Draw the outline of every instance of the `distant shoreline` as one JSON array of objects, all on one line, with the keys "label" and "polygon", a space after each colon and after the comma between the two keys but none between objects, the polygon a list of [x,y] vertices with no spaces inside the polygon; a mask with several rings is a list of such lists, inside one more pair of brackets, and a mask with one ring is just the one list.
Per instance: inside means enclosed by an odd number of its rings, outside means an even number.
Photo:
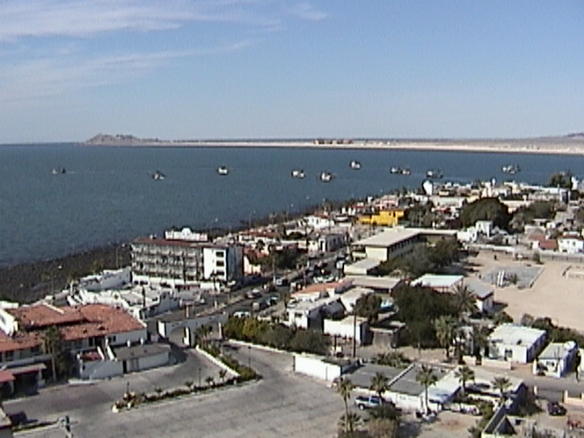
[{"label": "distant shoreline", "polygon": [[394,150],[472,152],[517,153],[542,154],[584,155],[584,139],[555,139],[516,140],[502,141],[497,140],[489,141],[398,141],[356,141],[349,143],[318,144],[310,141],[150,141],[98,143],[78,143],[83,147],[206,147],[265,148],[298,148],[352,150]]}]

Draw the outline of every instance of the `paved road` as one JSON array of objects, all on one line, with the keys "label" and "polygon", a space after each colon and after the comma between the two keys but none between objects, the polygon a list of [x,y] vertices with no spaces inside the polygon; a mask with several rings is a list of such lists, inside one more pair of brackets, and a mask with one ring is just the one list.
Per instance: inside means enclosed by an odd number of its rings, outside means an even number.
[{"label": "paved road", "polygon": [[41,389],[37,395],[4,402],[4,409],[10,413],[25,411],[29,419],[52,420],[66,414],[78,415],[83,416],[96,410],[108,410],[115,400],[119,399],[125,391],[129,381],[131,391],[146,392],[152,392],[156,387],[167,388],[182,385],[188,380],[198,383],[199,369],[202,383],[207,376],[213,376],[216,380],[220,369],[193,351],[186,351],[186,361],[179,364],[127,375],[96,383],[76,385],[62,385]]},{"label": "paved road", "polygon": [[[261,381],[180,400],[165,402],[115,415],[109,411],[110,404],[97,404],[90,410],[77,410],[69,413],[72,419],[74,436],[87,438],[108,436],[113,437],[267,437],[331,437],[335,435],[337,421],[342,412],[342,400],[333,390],[318,382],[293,374],[291,356],[286,354],[269,353],[253,349],[242,348],[234,353],[245,363],[250,355],[252,365],[265,377]],[[62,437],[63,433],[57,427],[21,434],[26,437]]]}]

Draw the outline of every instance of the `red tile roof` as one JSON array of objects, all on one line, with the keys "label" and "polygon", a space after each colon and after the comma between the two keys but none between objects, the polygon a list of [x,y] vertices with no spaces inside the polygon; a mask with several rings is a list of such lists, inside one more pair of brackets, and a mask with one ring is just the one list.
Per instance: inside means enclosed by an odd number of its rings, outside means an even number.
[{"label": "red tile roof", "polygon": [[76,307],[58,307],[42,304],[41,305],[25,306],[20,308],[6,310],[18,319],[21,324],[20,328],[25,330],[9,336],[0,330],[0,352],[34,348],[33,347],[42,345],[42,330],[53,325],[58,326],[65,340],[69,341],[115,334],[145,329],[145,325],[121,309],[115,308],[102,304],[93,304]]}]

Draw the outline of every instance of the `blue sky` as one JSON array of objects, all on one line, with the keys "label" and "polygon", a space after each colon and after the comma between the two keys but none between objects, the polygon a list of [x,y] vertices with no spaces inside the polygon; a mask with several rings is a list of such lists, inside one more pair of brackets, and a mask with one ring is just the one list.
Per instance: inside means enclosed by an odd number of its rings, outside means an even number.
[{"label": "blue sky", "polygon": [[560,134],[584,130],[584,1],[370,0],[365,1],[221,0],[0,0],[0,142],[22,142],[82,140],[100,132],[176,138],[312,137],[321,136],[358,137],[509,137]]}]

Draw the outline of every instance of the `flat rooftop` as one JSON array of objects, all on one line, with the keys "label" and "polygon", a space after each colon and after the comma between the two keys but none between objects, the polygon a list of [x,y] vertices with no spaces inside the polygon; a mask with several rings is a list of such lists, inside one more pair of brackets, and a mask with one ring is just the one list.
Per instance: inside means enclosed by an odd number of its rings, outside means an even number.
[{"label": "flat rooftop", "polygon": [[412,282],[413,287],[418,285],[433,288],[452,288],[458,283],[462,281],[464,277],[461,275],[449,275],[429,274],[425,274],[420,277]]},{"label": "flat rooftop", "polygon": [[366,364],[359,368],[351,374],[349,378],[355,386],[363,388],[370,388],[372,377],[379,373],[387,377],[390,382],[396,378],[401,373],[405,371],[405,369],[395,368],[393,367],[375,364]]},{"label": "flat rooftop", "polygon": [[357,241],[352,245],[361,246],[365,246],[387,248],[406,240],[417,237],[420,233],[418,230],[404,229],[389,229],[367,238]]},{"label": "flat rooftop", "polygon": [[350,280],[351,280],[353,285],[356,286],[364,287],[376,290],[386,290],[389,292],[402,282],[401,278],[396,277],[384,276],[379,277],[373,276],[350,276],[345,277]]},{"label": "flat rooftop", "polygon": [[380,263],[380,261],[375,259],[366,258],[360,260],[356,262],[345,266],[345,272],[355,270],[363,270],[368,271],[377,267]]},{"label": "flat rooftop", "polygon": [[498,326],[489,336],[489,340],[493,342],[501,342],[508,345],[524,345],[528,346],[534,344],[540,337],[544,336],[546,332],[542,330],[524,326],[517,324],[506,323]]}]

